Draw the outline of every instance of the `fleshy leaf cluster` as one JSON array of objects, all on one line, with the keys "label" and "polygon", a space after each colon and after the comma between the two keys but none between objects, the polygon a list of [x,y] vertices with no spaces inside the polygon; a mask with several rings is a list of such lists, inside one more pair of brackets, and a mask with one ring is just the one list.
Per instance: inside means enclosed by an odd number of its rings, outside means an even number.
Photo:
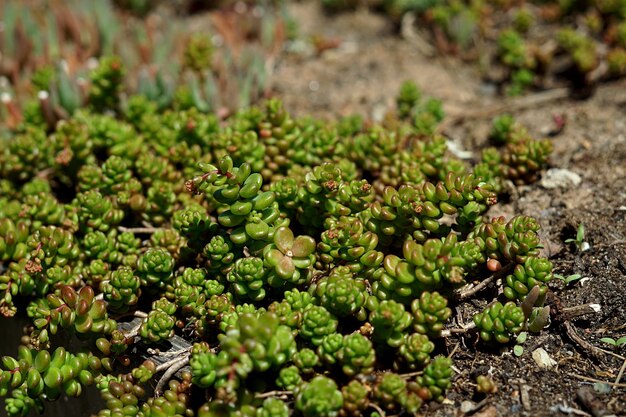
[{"label": "fleshy leaf cluster", "polygon": [[[539,331],[549,321],[549,308],[542,306],[552,274],[552,262],[540,256],[539,221],[529,216],[487,218],[506,180],[533,181],[547,161],[549,146],[533,139],[516,122],[505,118],[496,123],[491,139],[503,149],[485,150],[477,167],[470,167],[447,152],[446,140],[434,132],[442,116],[440,102],[421,99],[420,92],[407,83],[398,99],[398,116],[377,124],[351,118],[335,123],[293,118],[278,99],[270,99],[262,106],[243,109],[226,117],[205,113],[184,90],[177,90],[174,108],[155,101],[154,96],[123,96],[121,81],[125,70],[118,59],[107,59],[91,74],[84,107],[77,107],[60,122],[39,124],[30,118],[11,131],[0,154],[0,311],[3,316],[26,315],[30,320],[16,358],[3,356],[0,389],[9,415],[24,415],[61,395],[78,396],[86,386],[95,385],[106,403],[99,416],[302,416],[320,417],[372,415],[379,409],[392,414],[416,414],[424,402],[444,399],[453,377],[452,359],[442,356],[443,337],[451,337],[455,307],[462,304],[474,314],[475,331],[487,343],[507,343],[522,330]],[[194,41],[186,51],[186,64],[198,75],[211,63],[209,45]],[[501,298],[485,300],[481,291],[468,303],[464,293],[482,279],[501,284]],[[58,342],[77,337],[86,350],[73,352]]]}]

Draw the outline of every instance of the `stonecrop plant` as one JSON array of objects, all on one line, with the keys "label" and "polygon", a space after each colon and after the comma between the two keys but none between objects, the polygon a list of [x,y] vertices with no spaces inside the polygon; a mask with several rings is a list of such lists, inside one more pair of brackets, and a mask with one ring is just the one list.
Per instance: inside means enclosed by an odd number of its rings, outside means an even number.
[{"label": "stonecrop plant", "polygon": [[[423,100],[415,84],[404,84],[396,118],[378,126],[352,117],[331,124],[310,118],[294,119],[276,98],[261,106],[243,109],[224,120],[193,107],[184,110],[160,107],[144,96],[123,97],[122,61],[107,57],[94,72],[87,104],[51,128],[42,115],[43,108],[34,108],[3,140],[0,156],[0,312],[5,316],[26,315],[31,319],[16,355],[1,358],[0,388],[9,416],[24,415],[61,396],[78,397],[86,386],[95,385],[103,396],[101,416],[285,416],[324,417],[416,413],[427,401],[442,401],[454,381],[453,362],[443,342],[454,325],[454,306],[470,301],[483,307],[474,315],[475,335],[486,343],[507,343],[523,330],[538,331],[547,323],[543,300],[552,272],[552,263],[540,256],[539,223],[527,216],[489,218],[488,213],[509,180],[518,183],[534,180],[547,163],[551,142],[534,140],[516,121],[497,120],[493,129],[494,147],[482,150],[482,158],[474,167],[450,155],[436,128],[443,115],[435,100]],[[500,286],[500,298],[482,297],[480,282],[489,280]],[[61,343],[69,337],[78,339],[83,347],[73,352]]]}]

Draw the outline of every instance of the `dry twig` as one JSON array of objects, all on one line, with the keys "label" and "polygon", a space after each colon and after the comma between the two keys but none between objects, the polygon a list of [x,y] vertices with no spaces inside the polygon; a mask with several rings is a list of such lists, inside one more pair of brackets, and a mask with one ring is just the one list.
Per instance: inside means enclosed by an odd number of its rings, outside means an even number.
[{"label": "dry twig", "polygon": [[453,334],[463,334],[475,328],[476,326],[474,322],[470,322],[469,324],[462,328],[458,328],[444,329],[441,334],[442,337],[448,337],[452,335]]},{"label": "dry twig", "polygon": [[382,410],[382,408],[375,403],[371,402],[369,405],[369,407],[373,408],[380,416],[381,417],[386,417],[386,414],[384,410]]},{"label": "dry twig", "polygon": [[591,314],[597,313],[601,311],[601,306],[598,304],[591,303],[589,304],[584,304],[571,307],[566,307],[562,309],[563,316],[568,320],[570,320],[574,318],[582,315]]},{"label": "dry twig", "polygon": [[271,391],[263,393],[259,393],[255,395],[255,398],[260,399],[262,399],[270,397],[287,397],[293,395],[293,391],[285,391],[273,390],[275,391]]},{"label": "dry twig", "polygon": [[448,109],[447,113],[449,116],[439,125],[438,130],[442,131],[449,127],[469,119],[477,119],[490,118],[496,115],[506,112],[511,112],[520,110],[531,107],[535,107],[541,104],[569,97],[569,90],[566,88],[557,88],[525,96],[504,101],[505,102],[495,104],[473,111]]},{"label": "dry twig", "polygon": [[516,264],[511,262],[500,269],[493,274],[489,277],[485,279],[478,284],[468,289],[463,290],[457,293],[457,299],[462,300],[471,297],[488,286],[494,281],[498,279],[507,274],[513,270]]},{"label": "dry twig", "polygon": [[614,383],[616,384],[620,384],[619,383],[626,370],[626,361],[625,359],[619,371],[615,381]]},{"label": "dry twig", "polygon": [[594,358],[599,359],[602,353],[614,356],[620,358],[621,360],[625,360],[625,358],[613,352],[607,351],[603,349],[597,347],[593,345],[589,342],[582,338],[576,331],[574,327],[571,322],[567,321],[563,321],[566,333],[571,340],[576,343],[587,352],[593,356]]},{"label": "dry twig", "polygon": [[133,227],[131,228],[120,226],[119,225],[118,230],[121,232],[129,232],[143,234],[152,234],[156,232],[164,229],[156,227]]},{"label": "dry twig", "polygon": [[585,381],[597,383],[602,383],[607,384],[614,387],[621,388],[626,388],[626,384],[620,383],[616,383],[608,381],[605,381],[590,377],[573,373],[570,373],[571,376]]},{"label": "dry twig", "polygon": [[182,368],[188,364],[190,359],[190,354],[172,361],[168,362],[157,367],[157,372],[162,365],[170,364],[169,368],[165,372],[158,382],[155,388],[155,397],[161,396],[163,388],[168,381]]}]

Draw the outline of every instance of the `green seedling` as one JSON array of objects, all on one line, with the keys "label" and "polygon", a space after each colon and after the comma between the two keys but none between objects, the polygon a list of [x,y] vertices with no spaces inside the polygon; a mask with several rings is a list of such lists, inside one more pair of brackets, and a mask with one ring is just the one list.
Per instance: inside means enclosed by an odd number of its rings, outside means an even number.
[{"label": "green seedling", "polygon": [[601,338],[600,341],[604,343],[608,344],[615,348],[618,348],[622,346],[626,345],[626,336],[625,336],[618,339],[614,339],[609,337]]},{"label": "green seedling", "polygon": [[575,239],[571,238],[565,240],[564,243],[574,243],[578,250],[578,251],[583,252],[590,249],[589,243],[585,241],[585,229],[583,224],[578,225],[576,237]]},{"label": "green seedling", "polygon": [[525,332],[520,332],[517,337],[516,340],[516,344],[513,349],[513,353],[518,357],[522,356],[524,352],[524,349],[522,345],[524,344],[527,339],[529,333]]},{"label": "green seedling", "polygon": [[567,277],[559,274],[554,274],[554,277],[561,280],[567,285],[580,280],[584,278],[583,275],[579,274],[572,274],[568,276]]}]

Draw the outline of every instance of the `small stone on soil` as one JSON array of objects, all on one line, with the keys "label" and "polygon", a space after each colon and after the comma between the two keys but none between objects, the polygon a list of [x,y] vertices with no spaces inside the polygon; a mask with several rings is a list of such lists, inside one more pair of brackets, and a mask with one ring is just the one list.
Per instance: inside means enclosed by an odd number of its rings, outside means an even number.
[{"label": "small stone on soil", "polygon": [[541,180],[541,186],[547,189],[563,188],[567,189],[579,186],[582,180],[579,174],[572,171],[565,169],[553,168],[546,171]]},{"label": "small stone on soil", "polygon": [[466,401],[462,401],[460,409],[465,414],[470,412],[474,410],[475,408],[475,403],[471,401],[467,400]]},{"label": "small stone on soil", "polygon": [[532,352],[532,356],[536,363],[540,368],[546,369],[550,369],[554,367],[558,363],[553,359],[552,359],[546,350],[542,348],[537,348]]}]

